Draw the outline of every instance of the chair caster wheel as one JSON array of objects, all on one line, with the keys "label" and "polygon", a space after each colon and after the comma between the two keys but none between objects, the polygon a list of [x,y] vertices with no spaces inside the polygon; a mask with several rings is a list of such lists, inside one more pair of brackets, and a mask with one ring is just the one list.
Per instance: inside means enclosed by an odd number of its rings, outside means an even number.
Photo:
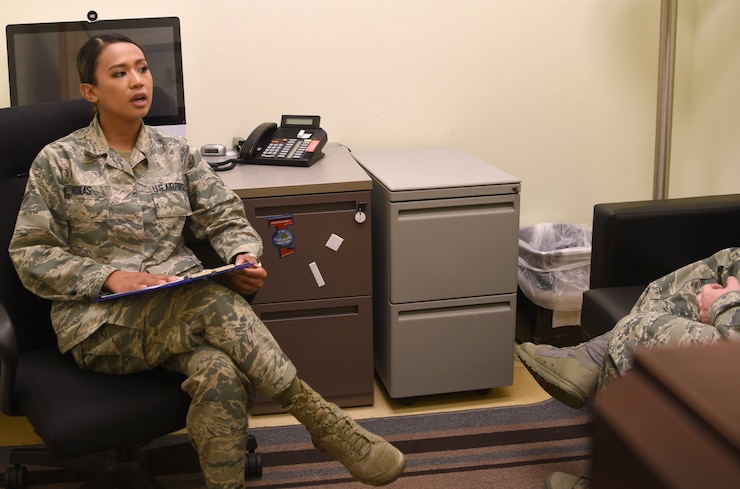
[{"label": "chair caster wheel", "polygon": [[16,466],[8,468],[5,473],[4,482],[4,487],[7,489],[25,489],[28,485],[28,470],[25,466],[16,465]]},{"label": "chair caster wheel", "polygon": [[262,465],[261,454],[257,453],[248,453],[246,456],[246,479],[261,479],[262,475]]},{"label": "chair caster wheel", "polygon": [[245,475],[247,479],[260,479],[262,476],[262,465],[261,454],[255,452],[258,446],[255,436],[251,435],[248,435],[247,446],[246,462]]}]

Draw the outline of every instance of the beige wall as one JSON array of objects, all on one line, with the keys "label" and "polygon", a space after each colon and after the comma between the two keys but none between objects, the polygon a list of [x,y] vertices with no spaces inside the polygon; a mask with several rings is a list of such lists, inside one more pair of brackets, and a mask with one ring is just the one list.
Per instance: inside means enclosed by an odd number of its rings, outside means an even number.
[{"label": "beige wall", "polygon": [[[652,198],[660,0],[461,0],[457,2],[432,2],[428,0],[377,0],[369,2],[337,0],[257,2],[250,0],[213,0],[209,2],[173,0],[109,2],[39,0],[31,2],[5,2],[0,17],[2,24],[81,20],[92,7],[105,19],[152,16],[179,16],[182,26],[189,137],[195,146],[218,141],[227,145],[234,136],[244,136],[261,121],[277,121],[282,113],[318,113],[331,140],[359,149],[450,145],[460,147],[523,179],[521,225],[539,222],[589,222],[594,203]],[[740,33],[740,3],[735,0],[681,0],[673,156],[670,197],[740,192],[738,154],[740,119]],[[5,52],[0,55],[0,107],[9,105]]]},{"label": "beige wall", "polygon": [[[736,0],[696,0],[692,24],[685,26],[686,42],[677,49],[685,51],[690,58],[681,60],[685,65],[677,67],[677,78],[681,83],[676,102],[676,130],[674,137],[671,190],[676,196],[689,195],[736,193],[740,192],[740,29],[740,3]],[[692,12],[688,12],[687,18],[691,18]]]}]

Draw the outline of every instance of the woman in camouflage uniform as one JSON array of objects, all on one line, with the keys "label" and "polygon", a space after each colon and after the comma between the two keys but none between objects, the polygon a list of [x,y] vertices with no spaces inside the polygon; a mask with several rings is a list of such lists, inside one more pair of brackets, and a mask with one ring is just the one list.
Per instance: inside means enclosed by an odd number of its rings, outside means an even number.
[{"label": "woman in camouflage uniform", "polygon": [[[116,34],[92,37],[80,50],[77,61],[82,96],[96,106],[96,116],[90,125],[45,147],[34,161],[9,251],[23,284],[37,295],[52,300],[52,319],[61,352],[70,352],[81,367],[101,372],[123,374],[161,366],[187,375],[183,388],[193,398],[187,418],[188,433],[199,454],[208,488],[243,488],[249,399],[248,386],[275,400],[307,427],[316,446],[340,460],[359,481],[378,486],[395,480],[405,468],[405,457],[395,447],[360,427],[338,407],[326,401],[296,376],[296,370],[241,294],[250,294],[261,288],[267,273],[258,263],[263,242],[247,220],[241,200],[229,190],[187,142],[142,124],[151,104],[153,82],[143,51],[131,39]],[[95,303],[103,292],[126,292],[167,283],[204,269],[194,253],[185,246],[182,234],[186,224],[196,237],[208,240],[226,263],[254,263],[252,267],[230,273],[238,293],[207,280]]]}]

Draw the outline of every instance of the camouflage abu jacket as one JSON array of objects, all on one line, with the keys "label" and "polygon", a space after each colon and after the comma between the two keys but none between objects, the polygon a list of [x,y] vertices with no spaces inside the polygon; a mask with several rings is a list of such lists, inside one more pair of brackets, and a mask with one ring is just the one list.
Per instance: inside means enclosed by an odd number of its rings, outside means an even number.
[{"label": "camouflage abu jacket", "polygon": [[90,125],[44,147],[32,165],[24,197],[9,250],[11,258],[24,285],[35,294],[53,301],[52,320],[62,351],[66,351],[87,337],[105,322],[110,305],[90,302],[100,295],[103,282],[115,270],[140,271],[180,275],[201,270],[202,266],[192,251],[185,246],[182,233],[186,223],[198,239],[206,238],[225,261],[230,262],[237,253],[249,252],[258,257],[262,254],[262,240],[248,222],[241,199],[228,188],[184,139],[168,135],[143,124],[129,162],[108,147],[96,117]]}]

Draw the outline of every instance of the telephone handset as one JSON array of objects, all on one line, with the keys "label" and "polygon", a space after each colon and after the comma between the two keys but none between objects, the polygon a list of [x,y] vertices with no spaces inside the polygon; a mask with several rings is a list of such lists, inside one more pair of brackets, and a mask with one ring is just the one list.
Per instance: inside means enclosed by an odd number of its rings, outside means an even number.
[{"label": "telephone handset", "polygon": [[254,158],[258,151],[265,147],[274,133],[275,133],[278,127],[277,123],[265,122],[256,127],[242,144],[239,150],[239,158],[246,161]]},{"label": "telephone handset", "polygon": [[243,160],[242,163],[308,167],[314,163],[323,156],[322,149],[327,141],[327,133],[319,127],[320,116],[282,115],[280,127],[273,123],[265,122],[255,128],[239,149],[239,158]]}]

